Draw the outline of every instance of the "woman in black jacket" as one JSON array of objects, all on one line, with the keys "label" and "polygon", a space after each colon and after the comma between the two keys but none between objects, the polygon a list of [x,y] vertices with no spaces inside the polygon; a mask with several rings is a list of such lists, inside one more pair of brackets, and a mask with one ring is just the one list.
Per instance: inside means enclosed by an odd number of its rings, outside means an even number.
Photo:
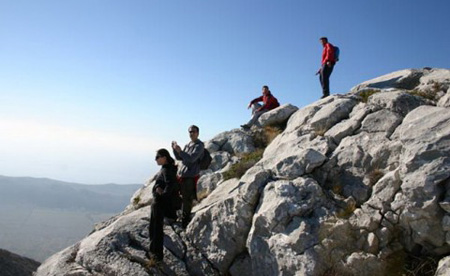
[{"label": "woman in black jacket", "polygon": [[152,191],[154,199],[151,208],[150,224],[149,228],[150,246],[150,258],[157,262],[161,262],[163,259],[163,241],[164,235],[163,231],[164,221],[164,216],[173,218],[175,211],[173,208],[173,195],[176,190],[176,185],[178,185],[176,178],[177,168],[174,160],[166,149],[159,149],[155,159],[158,165],[162,166],[157,175],[155,183]]}]

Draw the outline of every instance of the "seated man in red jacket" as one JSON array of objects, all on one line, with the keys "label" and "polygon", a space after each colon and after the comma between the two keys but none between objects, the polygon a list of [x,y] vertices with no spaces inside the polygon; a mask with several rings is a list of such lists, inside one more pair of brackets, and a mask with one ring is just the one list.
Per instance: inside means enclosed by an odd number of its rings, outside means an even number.
[{"label": "seated man in red jacket", "polygon": [[[252,117],[248,123],[240,126],[245,129],[250,129],[252,125],[254,125],[262,114],[279,106],[279,102],[278,101],[271,93],[268,86],[266,86],[266,85],[262,87],[262,96],[254,99],[249,103],[248,108],[252,107]],[[263,104],[263,105],[259,104],[262,100]]]}]

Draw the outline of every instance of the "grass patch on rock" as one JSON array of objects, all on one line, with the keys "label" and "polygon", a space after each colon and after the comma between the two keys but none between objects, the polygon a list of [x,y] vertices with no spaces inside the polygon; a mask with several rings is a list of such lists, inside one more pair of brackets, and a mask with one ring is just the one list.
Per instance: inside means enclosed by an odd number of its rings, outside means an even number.
[{"label": "grass patch on rock", "polygon": [[231,165],[230,169],[222,173],[223,179],[225,181],[234,178],[239,178],[243,176],[247,170],[253,166],[262,158],[265,148],[285,129],[286,125],[272,125],[259,128],[252,130],[251,134],[253,142],[255,149],[255,151],[248,153],[244,153],[238,154],[239,162]]},{"label": "grass patch on rock", "polygon": [[230,169],[223,173],[223,179],[226,180],[234,178],[239,178],[243,176],[247,170],[253,166],[261,159],[263,155],[264,149],[257,149],[256,151],[248,153],[244,153],[240,155],[240,161],[237,163],[232,165]]},{"label": "grass patch on rock", "polygon": [[388,257],[387,262],[386,275],[419,276],[433,276],[437,270],[439,259],[438,257],[428,256],[417,256],[406,252],[401,250],[396,252],[392,254]]},{"label": "grass patch on rock", "polygon": [[361,102],[367,103],[370,96],[371,96],[376,93],[378,93],[381,91],[377,89],[366,89],[359,93],[359,95],[361,98]]},{"label": "grass patch on rock", "polygon": [[260,149],[264,149],[284,130],[283,126],[264,126],[266,127],[255,130],[252,134],[252,138],[255,148]]}]

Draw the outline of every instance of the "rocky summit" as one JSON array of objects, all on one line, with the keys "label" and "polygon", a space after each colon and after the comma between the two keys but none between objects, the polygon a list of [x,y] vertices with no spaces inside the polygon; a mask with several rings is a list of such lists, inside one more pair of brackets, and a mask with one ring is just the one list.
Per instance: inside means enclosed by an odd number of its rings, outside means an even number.
[{"label": "rocky summit", "polygon": [[[149,247],[148,232],[152,179],[134,194],[128,207],[120,214],[96,226],[93,232],[84,239],[49,258],[39,268],[36,275],[317,275],[405,275],[450,275],[450,159],[450,69],[423,68],[398,71],[357,85],[347,94],[331,96],[301,108],[288,104],[266,113],[259,120],[259,127],[247,131],[235,129],[221,133],[205,143],[213,158],[210,168],[202,174],[198,184],[199,201],[195,207],[192,221],[183,232],[177,223],[165,225],[164,263],[156,267],[150,266],[146,254]],[[261,142],[261,136],[272,133],[272,139]],[[418,271],[425,267],[429,267],[427,271]]]}]

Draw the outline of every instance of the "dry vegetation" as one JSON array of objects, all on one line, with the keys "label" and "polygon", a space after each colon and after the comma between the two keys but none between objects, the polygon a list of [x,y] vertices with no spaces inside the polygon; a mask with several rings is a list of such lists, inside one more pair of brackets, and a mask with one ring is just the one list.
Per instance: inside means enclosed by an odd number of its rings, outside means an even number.
[{"label": "dry vegetation", "polygon": [[247,170],[253,166],[262,158],[264,150],[283,130],[285,128],[282,126],[266,126],[266,127],[253,131],[252,134],[253,142],[256,149],[254,152],[239,154],[240,160],[238,163],[232,165],[230,169],[223,173],[223,179],[226,180],[233,178],[239,178],[243,176]]}]

